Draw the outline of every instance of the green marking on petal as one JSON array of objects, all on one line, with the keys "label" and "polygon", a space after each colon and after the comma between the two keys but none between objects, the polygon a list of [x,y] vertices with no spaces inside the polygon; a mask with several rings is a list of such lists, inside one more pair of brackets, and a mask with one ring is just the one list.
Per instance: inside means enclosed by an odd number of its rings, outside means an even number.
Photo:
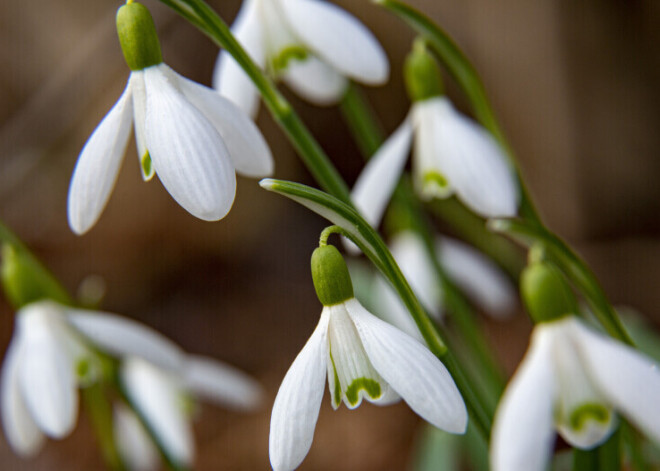
[{"label": "green marking on petal", "polygon": [[77,377],[81,379],[85,378],[90,374],[91,368],[90,362],[86,359],[82,359],[76,363],[76,373]]},{"label": "green marking on petal", "polygon": [[334,360],[330,349],[330,358],[333,370],[334,376],[334,390],[332,399],[333,401],[333,407],[338,408],[341,403],[341,387]]},{"label": "green marking on petal", "polygon": [[355,379],[347,389],[345,395],[350,404],[354,406],[358,403],[358,394],[360,390],[365,390],[371,399],[378,399],[381,395],[381,388],[379,383],[374,379],[362,377]]},{"label": "green marking on petal", "polygon": [[603,424],[607,424],[610,419],[610,411],[603,405],[595,403],[586,403],[573,410],[569,418],[569,423],[571,428],[577,431],[582,430],[588,421],[594,421]]},{"label": "green marking on petal", "polygon": [[153,167],[152,160],[148,151],[140,158],[140,163],[143,179],[144,181],[148,181],[152,179],[155,173]]},{"label": "green marking on petal", "polygon": [[431,171],[425,173],[423,177],[423,184],[425,188],[429,185],[437,186],[441,190],[446,189],[449,185],[449,183],[445,176],[439,172],[435,171]]},{"label": "green marking on petal", "polygon": [[277,74],[286,69],[290,60],[304,61],[308,56],[307,50],[301,46],[297,45],[293,45],[285,48],[275,57],[271,61],[271,65],[274,73]]}]

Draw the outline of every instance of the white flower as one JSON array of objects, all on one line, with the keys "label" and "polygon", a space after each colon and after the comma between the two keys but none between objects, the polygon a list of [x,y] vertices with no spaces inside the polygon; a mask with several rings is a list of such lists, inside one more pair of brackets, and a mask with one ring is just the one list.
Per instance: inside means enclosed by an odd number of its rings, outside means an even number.
[{"label": "white flower", "polygon": [[545,470],[551,454],[555,428],[568,443],[580,449],[590,449],[604,442],[616,426],[615,412],[619,412],[656,442],[660,442],[660,375],[657,365],[634,349],[590,329],[574,316],[568,316],[556,321],[538,324],[534,330],[528,352],[504,394],[496,413],[491,443],[491,463],[494,471],[540,471]]},{"label": "white flower", "polygon": [[68,206],[69,223],[74,233],[83,234],[96,223],[108,200],[118,175],[130,133],[131,124],[134,123],[137,147],[144,179],[148,180],[156,173],[167,190],[182,207],[198,218],[209,221],[219,220],[227,214],[234,200],[236,184],[235,171],[252,178],[270,175],[273,168],[272,156],[264,138],[251,120],[233,104],[208,88],[182,77],[164,63],[132,71],[124,93],[89,138],[80,155],[69,187]]},{"label": "white flower", "polygon": [[175,344],[157,332],[137,322],[112,314],[71,308],[49,301],[39,301],[25,306],[17,312],[15,330],[3,363],[0,390],[0,409],[4,431],[10,446],[21,455],[31,455],[37,452],[46,436],[57,439],[66,437],[75,426],[78,408],[78,387],[94,383],[102,375],[102,365],[96,350],[118,357],[128,356],[141,358],[165,370],[181,375],[194,391],[209,397],[226,398],[230,403],[248,406],[252,398],[245,389],[236,397],[241,388],[237,386],[236,373],[228,373],[220,381],[216,363],[188,356]]},{"label": "white flower", "polygon": [[356,182],[352,192],[352,200],[369,223],[377,226],[402,173],[414,138],[415,142],[412,169],[416,191],[424,199],[445,198],[455,194],[467,207],[483,217],[510,217],[516,214],[519,197],[518,185],[514,173],[498,143],[484,128],[458,113],[446,97],[438,96],[413,103],[410,114],[369,161]]},{"label": "white flower", "polygon": [[363,308],[354,297],[338,304],[324,307],[318,326],[287,372],[274,403],[270,429],[270,460],[274,471],[294,469],[302,462],[311,446],[327,375],[332,405],[336,410],[342,401],[351,409],[358,407],[363,398],[380,405],[393,403],[401,396],[417,414],[435,426],[454,433],[464,433],[467,422],[467,412],[459,391],[446,368],[432,353],[416,340],[374,316]]},{"label": "white flower", "polygon": [[[501,271],[485,256],[471,247],[455,239],[447,237],[437,237],[435,248],[439,264],[449,278],[488,314],[496,318],[504,318],[511,314],[515,305],[516,294],[511,283]],[[436,320],[440,320],[443,307],[443,296],[441,282],[436,273],[433,263],[429,259],[423,242],[413,231],[401,231],[394,236],[390,243],[390,251],[419,301],[428,313]],[[410,335],[422,340],[421,335],[408,310],[389,283],[381,276],[374,276],[374,301],[381,318],[394,325]]]},{"label": "white flower", "polygon": [[[189,466],[193,463],[194,445],[189,411],[186,406],[186,399],[191,395],[198,395],[230,407],[243,410],[256,408],[261,400],[261,389],[256,382],[243,373],[225,364],[201,357],[189,357],[184,367],[178,372],[167,371],[147,361],[136,357],[129,358],[122,364],[120,374],[122,384],[131,403],[140,413],[157,439],[166,451],[170,459],[181,465]],[[132,469],[154,469],[157,465],[147,443],[151,443],[148,437],[144,437],[144,429],[129,415],[116,424],[115,436],[121,437],[127,434],[139,435],[141,430],[143,436],[135,440],[119,439],[118,444],[121,452]]]},{"label": "white flower", "polygon": [[[374,85],[385,83],[389,74],[389,65],[386,55],[373,35],[355,18],[335,5],[328,2],[316,0],[245,0],[232,28],[233,33],[254,61],[276,78],[280,78],[297,93],[312,103],[323,105],[335,103],[341,99],[347,85],[347,78]],[[247,75],[226,51],[221,51],[216,64],[214,75],[214,88],[234,102],[252,117],[256,116],[259,102],[258,92]]]}]

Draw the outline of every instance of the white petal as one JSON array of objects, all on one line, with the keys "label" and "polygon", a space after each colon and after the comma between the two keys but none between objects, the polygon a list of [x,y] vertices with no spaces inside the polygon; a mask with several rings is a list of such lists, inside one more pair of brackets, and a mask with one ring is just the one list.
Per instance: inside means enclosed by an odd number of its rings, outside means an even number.
[{"label": "white petal", "polygon": [[158,452],[155,446],[144,427],[140,422],[135,413],[125,406],[120,404],[114,407],[113,421],[114,425],[114,439],[122,459],[129,469],[133,471],[148,471],[157,469],[159,462]]},{"label": "white petal", "polygon": [[403,274],[408,281],[413,291],[426,311],[436,320],[440,320],[443,296],[441,288],[441,282],[437,275],[432,263],[429,259],[427,251],[421,238],[411,231],[405,231],[394,236],[390,244],[391,252]]},{"label": "white petal", "polygon": [[510,471],[514,470],[537,471],[545,470],[550,457],[554,436],[553,413],[553,403],[556,391],[552,360],[553,336],[554,332],[541,325],[535,328],[529,349],[503,395],[495,415],[491,439],[491,466],[493,471]]},{"label": "white petal", "polygon": [[658,365],[641,353],[617,341],[594,332],[580,324],[578,320],[573,319],[573,336],[576,346],[587,372],[602,394],[629,420],[647,434],[655,443],[660,443],[660,371]]},{"label": "white petal", "polygon": [[348,313],[344,303],[323,308],[328,312],[330,318],[328,330],[329,352],[328,378],[333,377],[332,385],[333,407],[337,409],[342,399],[349,409],[357,408],[361,403],[363,398],[373,402],[378,402],[389,387],[387,383],[378,373],[372,365],[363,346],[355,326]]},{"label": "white petal", "polygon": [[47,435],[54,438],[62,438],[68,435],[75,426],[78,408],[78,399],[74,369],[74,360],[68,356],[65,349],[67,339],[58,337],[59,326],[54,325],[57,321],[46,311],[29,307],[22,310],[18,317],[23,341],[23,353],[21,357],[18,375],[19,387],[31,416],[42,431]]},{"label": "white petal", "polygon": [[264,177],[272,174],[274,163],[270,150],[261,132],[251,119],[239,108],[227,99],[210,89],[179,75],[178,77],[182,92],[196,108],[202,112],[220,134],[229,152],[236,171],[243,175],[250,177]]},{"label": "white petal", "polygon": [[351,199],[366,221],[373,226],[377,226],[380,221],[403,171],[410,148],[413,130],[410,121],[407,117],[397,129],[371,158],[359,176],[351,192]]},{"label": "white petal", "polygon": [[112,314],[76,309],[66,309],[65,313],[70,323],[88,339],[103,350],[117,356],[137,356],[164,368],[177,371],[181,369],[184,363],[184,353],[176,344],[158,332],[146,326],[131,319]]},{"label": "white petal", "polygon": [[270,461],[274,471],[293,470],[303,461],[311,446],[323,394],[326,374],[326,361],[328,349],[328,340],[327,336],[329,316],[324,310],[315,330],[289,369],[279,389],[273,408],[270,425],[269,446]]},{"label": "white petal", "polygon": [[117,178],[128,140],[131,127],[132,109],[131,88],[128,84],[121,97],[96,128],[86,143],[78,159],[69,188],[68,201],[68,213],[69,225],[74,232],[80,235],[86,232],[95,224],[106,205]]},{"label": "white petal", "polygon": [[439,168],[447,178],[461,200],[472,210],[485,217],[510,217],[516,214],[519,196],[517,182],[503,150],[495,140],[484,128],[455,111],[447,98],[437,98],[424,101],[417,105],[431,108],[435,120],[433,136]]},{"label": "white petal", "polygon": [[[215,65],[213,77],[213,87],[223,96],[229,99],[252,118],[257,115],[260,95],[250,79],[229,53],[223,50],[219,54]],[[235,37],[250,56],[260,67],[264,66],[265,60],[262,35],[257,13],[257,0],[245,0],[241,9],[231,29]]]},{"label": "white petal", "polygon": [[153,165],[148,165],[147,169],[145,163],[149,157],[146,141],[145,123],[146,119],[146,91],[143,71],[135,71],[131,73],[130,84],[132,92],[133,111],[135,135],[140,166],[142,172],[143,180],[147,181],[154,177]]},{"label": "white petal", "polygon": [[175,73],[162,63],[144,70],[145,82],[147,90],[147,108],[146,129],[147,143],[156,173],[167,190],[182,207],[198,218],[209,221],[214,221],[223,218],[231,208],[235,196],[236,184],[235,172],[227,149],[220,135],[206,117],[189,102],[177,88],[178,82]]},{"label": "white petal", "polygon": [[410,314],[407,308],[394,289],[384,277],[377,275],[374,278],[374,310],[380,318],[396,327],[402,331],[416,339],[423,344],[425,343],[424,339],[416,324]]},{"label": "white petal", "polygon": [[357,300],[353,299],[345,303],[350,316],[354,322],[370,361],[378,372],[418,415],[436,427],[454,433],[464,433],[467,425],[467,411],[462,398],[451,376],[444,365],[428,349],[413,338],[377,318],[362,307]]},{"label": "white petal", "polygon": [[257,408],[263,400],[263,392],[260,384],[243,372],[229,365],[207,358],[199,356],[189,356],[183,370],[183,380],[188,390],[198,395],[236,409],[248,410]]},{"label": "white petal", "polygon": [[123,385],[132,405],[138,410],[172,459],[179,464],[190,465],[193,459],[194,445],[191,427],[183,407],[183,398],[180,386],[175,379],[151,364],[138,358],[130,358],[123,363],[120,373]]},{"label": "white petal", "polygon": [[488,313],[497,318],[509,317],[514,313],[517,295],[509,279],[490,259],[475,249],[455,239],[444,237],[437,241],[436,252],[439,256],[442,266],[449,277],[453,281],[482,307]]},{"label": "white petal", "polygon": [[356,80],[369,84],[381,84],[387,81],[389,74],[389,64],[384,51],[376,39],[362,23],[350,14],[333,4],[314,0],[281,0],[282,10],[295,34],[318,56],[344,74]]},{"label": "white petal", "polygon": [[291,89],[306,100],[320,106],[329,106],[337,103],[342,99],[349,81],[329,66],[315,57],[311,56],[303,61],[291,60],[282,74],[282,78]]},{"label": "white petal", "polygon": [[2,417],[2,422],[6,438],[12,449],[17,453],[24,456],[29,456],[35,454],[43,443],[44,437],[34,421],[31,417],[22,397],[18,382],[20,363],[20,358],[22,351],[20,337],[15,334],[6,353],[2,367],[2,375],[0,389],[1,401],[0,406]]}]

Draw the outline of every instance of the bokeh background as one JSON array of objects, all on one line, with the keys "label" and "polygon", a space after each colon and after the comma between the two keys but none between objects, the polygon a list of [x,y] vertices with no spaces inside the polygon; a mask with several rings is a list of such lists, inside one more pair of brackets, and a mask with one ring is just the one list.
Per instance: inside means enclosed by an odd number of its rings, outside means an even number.
[{"label": "bokeh background", "polygon": [[[270,409],[283,375],[315,326],[321,309],[313,293],[308,259],[326,222],[291,202],[260,189],[254,180],[240,178],[235,206],[224,220],[210,224],[193,219],[171,199],[157,180],[142,184],[132,142],[112,198],[99,223],[84,237],[75,237],[66,224],[66,196],[70,176],[84,141],[120,95],[128,75],[113,27],[118,1],[51,0],[46,2],[0,2],[0,216],[41,258],[71,292],[77,292],[91,274],[101,277],[106,289],[103,307],[152,325],[191,351],[227,361],[256,376],[266,386],[266,404],[255,414],[243,414],[203,405],[196,423],[197,470],[268,470],[267,441]],[[548,225],[571,242],[592,266],[614,303],[631,306],[657,322],[660,315],[660,217],[660,131],[660,4],[652,0],[535,0],[462,0],[409,0],[451,33],[481,73],[497,114],[520,159],[522,170]],[[382,409],[367,404],[354,411],[332,411],[326,395],[312,448],[301,470],[405,470],[421,422],[404,404]],[[410,106],[403,90],[401,65],[414,34],[390,14],[367,1],[337,0],[370,27],[388,51],[393,77],[386,86],[366,91],[386,131],[394,130]],[[209,85],[217,48],[206,38],[155,0],[145,0],[156,20],[166,62],[178,72]],[[84,413],[74,434],[61,442],[50,442],[36,458],[27,461],[15,457],[0,434],[0,468],[15,470],[97,469],[103,467]],[[293,104],[349,182],[356,177],[363,163],[336,109],[316,109],[292,97]],[[507,323],[483,322],[509,372],[513,371],[526,346],[530,323],[521,314]],[[277,159],[275,177],[314,183],[265,109],[257,120]],[[9,344],[14,314],[4,299],[0,299],[0,352]],[[237,0],[210,1],[224,19],[231,23],[240,5]],[[467,110],[466,102],[450,82],[449,93],[460,108]]]}]

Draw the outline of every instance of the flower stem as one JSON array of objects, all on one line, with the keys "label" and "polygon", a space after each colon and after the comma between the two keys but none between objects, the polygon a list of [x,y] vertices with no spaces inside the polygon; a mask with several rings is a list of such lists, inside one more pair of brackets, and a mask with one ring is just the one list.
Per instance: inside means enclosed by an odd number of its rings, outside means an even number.
[{"label": "flower stem", "polygon": [[362,155],[367,158],[373,155],[385,140],[385,134],[380,124],[375,118],[375,114],[360,88],[352,82],[348,86],[347,90],[340,103],[340,109],[345,120]]},{"label": "flower stem", "polygon": [[112,411],[107,398],[102,384],[97,383],[81,389],[82,398],[96,434],[100,449],[105,462],[109,469],[117,471],[127,470],[120,456],[114,439]]}]

